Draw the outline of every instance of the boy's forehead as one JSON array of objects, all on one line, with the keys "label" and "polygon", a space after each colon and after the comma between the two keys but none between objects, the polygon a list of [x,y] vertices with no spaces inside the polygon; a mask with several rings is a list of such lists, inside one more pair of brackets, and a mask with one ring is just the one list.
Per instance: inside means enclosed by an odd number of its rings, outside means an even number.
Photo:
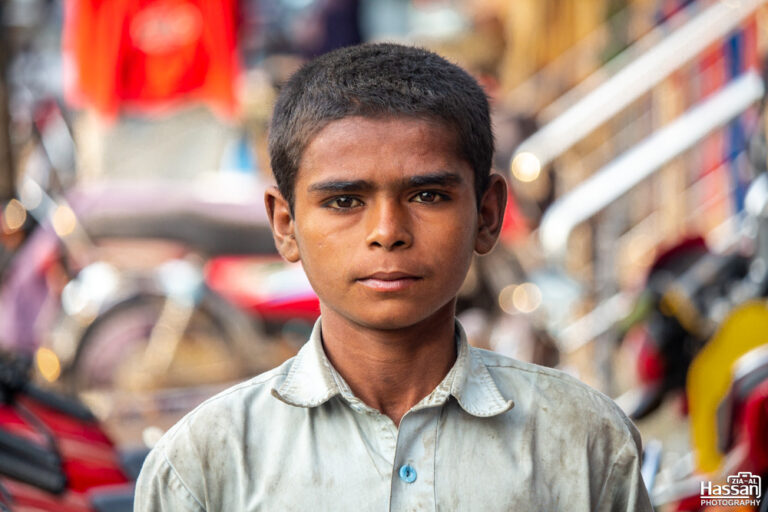
[{"label": "boy's forehead", "polygon": [[[312,182],[323,181],[331,175],[344,179],[353,179],[367,168],[390,168],[399,164],[402,175],[398,178],[389,173],[390,180],[405,181],[412,175],[443,173],[462,175],[459,168],[466,167],[471,172],[469,165],[459,157],[456,133],[450,125],[438,121],[407,116],[365,117],[359,116],[351,116],[328,122],[310,138],[304,149],[295,183],[301,182],[304,187],[312,186]],[[371,177],[384,179],[382,175],[377,174]]]},{"label": "boy's forehead", "polygon": [[432,117],[397,114],[374,116],[351,115],[331,120],[321,124],[307,140],[305,147],[309,147],[319,138],[328,137],[347,136],[346,132],[359,133],[367,131],[375,131],[379,129],[385,132],[398,133],[405,131],[413,133],[418,132],[422,134],[449,140],[453,143],[458,142],[458,134],[452,124]]}]

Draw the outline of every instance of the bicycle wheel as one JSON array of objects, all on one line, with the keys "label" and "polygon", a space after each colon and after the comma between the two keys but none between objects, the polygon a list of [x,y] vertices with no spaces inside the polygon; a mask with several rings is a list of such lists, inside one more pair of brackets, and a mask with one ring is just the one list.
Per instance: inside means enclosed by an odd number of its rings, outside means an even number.
[{"label": "bicycle wheel", "polygon": [[110,389],[135,392],[164,388],[198,386],[240,379],[251,372],[248,358],[241,353],[239,337],[208,301],[204,300],[187,311],[180,310],[168,312],[174,305],[165,297],[146,294],[140,294],[118,303],[98,316],[82,333],[72,364],[67,373],[74,391],[81,392]]}]

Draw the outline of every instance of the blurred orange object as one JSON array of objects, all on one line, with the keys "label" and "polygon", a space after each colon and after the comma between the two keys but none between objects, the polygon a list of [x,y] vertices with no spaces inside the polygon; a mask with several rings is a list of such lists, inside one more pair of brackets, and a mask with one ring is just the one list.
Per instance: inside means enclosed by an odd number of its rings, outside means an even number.
[{"label": "blurred orange object", "polygon": [[92,107],[105,116],[114,117],[121,111],[147,112],[185,101],[200,101],[210,105],[219,115],[232,116],[236,109],[235,82],[240,71],[236,51],[236,0],[69,0],[66,4],[63,44],[67,97],[75,105]]}]

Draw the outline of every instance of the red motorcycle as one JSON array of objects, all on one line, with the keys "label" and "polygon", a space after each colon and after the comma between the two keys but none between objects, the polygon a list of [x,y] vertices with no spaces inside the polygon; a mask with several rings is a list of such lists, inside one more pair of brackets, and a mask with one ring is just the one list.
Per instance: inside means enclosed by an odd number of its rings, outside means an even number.
[{"label": "red motorcycle", "polygon": [[71,398],[35,387],[28,379],[29,362],[2,355],[0,359],[0,478],[0,511],[25,512],[99,512],[103,511],[120,512],[132,510],[135,478],[147,451],[120,454],[97,420],[86,407]]}]

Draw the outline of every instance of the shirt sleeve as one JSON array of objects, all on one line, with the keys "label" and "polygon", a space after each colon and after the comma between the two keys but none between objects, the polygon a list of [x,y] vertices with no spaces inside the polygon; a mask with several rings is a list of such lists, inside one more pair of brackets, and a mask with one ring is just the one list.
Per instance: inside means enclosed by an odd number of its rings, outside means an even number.
[{"label": "shirt sleeve", "polygon": [[192,493],[159,447],[150,452],[143,466],[137,482],[134,503],[134,512],[164,512],[168,511],[193,512],[205,512],[205,508],[201,503]]},{"label": "shirt sleeve", "polygon": [[640,459],[640,449],[637,438],[633,438],[624,443],[613,458],[596,507],[596,512],[654,512],[641,474]]}]

